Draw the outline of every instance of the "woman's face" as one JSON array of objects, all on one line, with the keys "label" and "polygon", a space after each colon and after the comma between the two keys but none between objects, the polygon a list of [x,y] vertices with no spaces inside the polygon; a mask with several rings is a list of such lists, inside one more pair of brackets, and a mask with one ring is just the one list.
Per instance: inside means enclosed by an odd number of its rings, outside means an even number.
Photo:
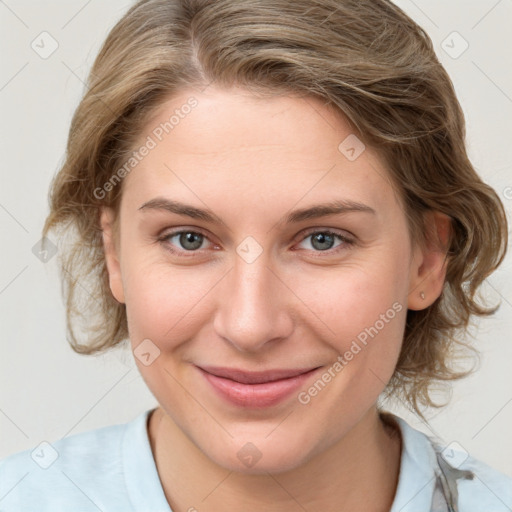
[{"label": "woman's face", "polygon": [[[141,374],[162,408],[201,451],[221,466],[242,471],[276,471],[294,468],[337,442],[368,415],[394,371],[402,340],[407,307],[417,307],[421,252],[411,248],[405,216],[380,159],[354,136],[348,124],[317,100],[286,97],[259,100],[243,89],[222,90],[210,87],[203,92],[185,91],[163,105],[141,135],[137,159],[124,179],[120,209],[119,242],[107,255],[111,289],[117,300],[126,304],[130,339]],[[339,212],[318,214],[320,205],[339,205]],[[104,212],[103,221],[108,243],[110,212]],[[171,202],[180,204],[181,213],[174,212]]]}]

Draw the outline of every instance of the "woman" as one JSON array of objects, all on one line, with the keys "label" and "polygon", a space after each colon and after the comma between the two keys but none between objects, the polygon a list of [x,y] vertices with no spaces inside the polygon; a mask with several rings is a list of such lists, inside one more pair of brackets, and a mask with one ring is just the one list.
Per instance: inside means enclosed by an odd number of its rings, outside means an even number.
[{"label": "woman", "polygon": [[[512,506],[511,480],[452,445],[446,447],[411,428],[405,421],[380,409],[378,399],[385,394],[402,396],[418,411],[431,404],[430,385],[463,376],[452,369],[453,350],[472,315],[492,314],[474,300],[479,284],[503,261],[507,228],[503,206],[494,191],[477,176],[464,147],[464,120],[451,83],[424,31],[389,1],[279,0],[146,0],[137,3],[111,31],[91,71],[88,89],[72,120],[66,161],[52,185],[51,210],[43,232],[62,227],[75,234],[74,243],[61,250],[71,344],[78,353],[98,353],[129,339],[140,373],[160,405],[127,424],[86,432],[6,458],[0,467],[0,504],[4,510],[202,511],[258,510],[434,511],[508,511]],[[99,293],[84,304],[77,281],[87,278]],[[85,343],[77,338],[79,320],[91,326]]]}]

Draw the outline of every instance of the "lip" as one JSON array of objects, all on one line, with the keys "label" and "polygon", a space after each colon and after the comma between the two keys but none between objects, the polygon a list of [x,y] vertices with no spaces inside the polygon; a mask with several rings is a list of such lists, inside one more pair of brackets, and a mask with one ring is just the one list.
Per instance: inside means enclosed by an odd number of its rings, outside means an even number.
[{"label": "lip", "polygon": [[272,406],[282,401],[300,388],[319,368],[279,369],[257,372],[251,372],[238,369],[218,367],[197,367],[201,373],[217,394],[232,404],[241,407],[259,409]]}]

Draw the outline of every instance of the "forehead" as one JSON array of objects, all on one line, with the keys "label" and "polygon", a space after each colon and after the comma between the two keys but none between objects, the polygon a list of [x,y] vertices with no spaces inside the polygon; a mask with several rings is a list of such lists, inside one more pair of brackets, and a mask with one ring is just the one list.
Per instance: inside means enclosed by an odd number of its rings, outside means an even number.
[{"label": "forehead", "polygon": [[326,195],[370,203],[376,209],[395,199],[387,172],[377,154],[363,144],[342,114],[328,107],[315,97],[278,96],[261,98],[242,88],[221,89],[210,86],[203,92],[195,90],[183,91],[162,103],[143,129],[139,141],[140,146],[150,141],[151,148],[125,179],[123,195],[134,195],[147,200],[166,191],[184,193],[191,198],[211,197],[217,195],[226,201],[228,193],[234,202],[235,196],[257,206],[258,198],[271,197],[285,205],[329,199]]},{"label": "forehead", "polygon": [[204,92],[194,91],[183,91],[161,104],[143,130],[143,136],[152,135],[159,142],[167,143],[182,152],[188,152],[198,155],[214,156],[233,151],[258,151],[262,154],[268,153],[273,154],[287,152],[290,159],[296,154],[311,157],[321,149],[330,148],[327,157],[335,155],[339,139],[353,132],[343,115],[324,105],[320,99],[313,97],[298,97],[286,95],[275,95],[271,97],[259,97],[247,90],[237,87],[223,89],[210,86]]}]

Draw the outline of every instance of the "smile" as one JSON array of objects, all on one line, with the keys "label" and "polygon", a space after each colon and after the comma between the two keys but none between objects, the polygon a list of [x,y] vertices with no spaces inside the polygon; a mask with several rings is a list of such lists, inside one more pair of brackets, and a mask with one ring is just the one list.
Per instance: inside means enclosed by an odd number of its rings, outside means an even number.
[{"label": "smile", "polygon": [[321,367],[301,369],[279,369],[260,372],[248,372],[236,369],[213,367],[197,367],[211,388],[226,401],[239,407],[259,409],[272,406],[282,401],[296,391]]}]

